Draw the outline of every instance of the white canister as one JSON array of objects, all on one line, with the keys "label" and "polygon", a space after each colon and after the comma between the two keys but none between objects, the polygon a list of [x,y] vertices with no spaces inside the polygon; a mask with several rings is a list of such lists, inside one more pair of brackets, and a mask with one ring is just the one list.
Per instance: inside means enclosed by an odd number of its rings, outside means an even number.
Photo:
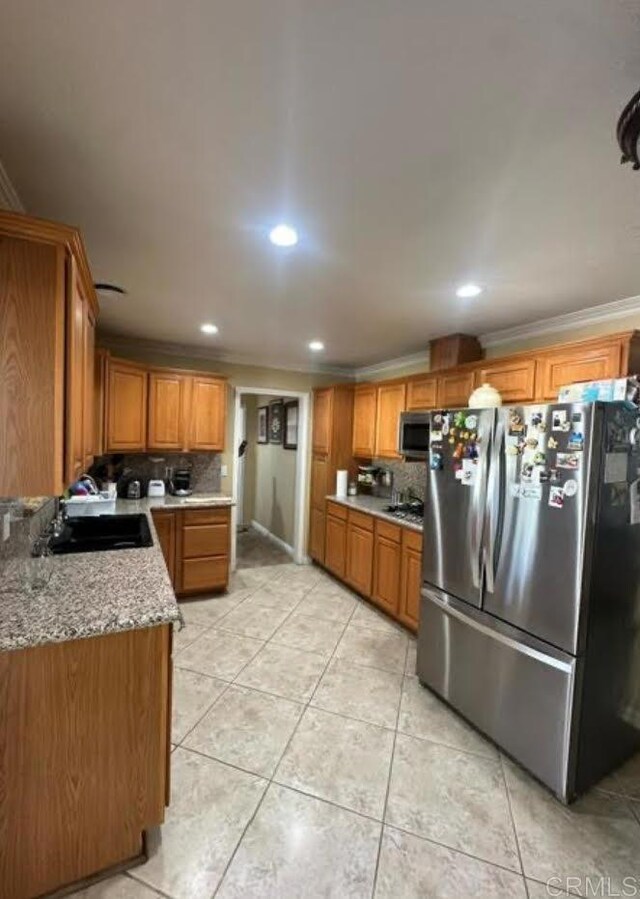
[{"label": "white canister", "polygon": [[348,483],[348,470],[338,470],[336,474],[336,496],[343,497],[347,497]]},{"label": "white canister", "polygon": [[502,405],[502,399],[500,393],[488,383],[484,383],[473,391],[469,398],[468,403],[469,408],[474,408],[479,409],[497,407]]}]

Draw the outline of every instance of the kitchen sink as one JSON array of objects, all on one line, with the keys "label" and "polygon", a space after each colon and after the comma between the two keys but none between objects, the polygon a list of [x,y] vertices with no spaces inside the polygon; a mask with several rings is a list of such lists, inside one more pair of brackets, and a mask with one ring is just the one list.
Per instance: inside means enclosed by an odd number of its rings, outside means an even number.
[{"label": "kitchen sink", "polygon": [[55,554],[62,554],[126,549],[152,546],[153,542],[146,514],[126,514],[118,515],[84,516],[66,519],[61,535],[50,540],[51,551]]}]

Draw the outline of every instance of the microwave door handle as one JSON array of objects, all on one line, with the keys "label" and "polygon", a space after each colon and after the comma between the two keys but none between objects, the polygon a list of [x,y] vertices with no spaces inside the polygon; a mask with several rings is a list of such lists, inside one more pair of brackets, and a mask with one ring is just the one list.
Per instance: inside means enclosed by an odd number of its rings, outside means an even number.
[{"label": "microwave door handle", "polygon": [[503,488],[502,465],[502,456],[504,452],[505,429],[504,418],[499,415],[494,442],[492,449],[487,491],[486,516],[486,587],[489,592],[494,593],[497,560],[496,549],[500,503],[500,493]]},{"label": "microwave door handle", "polygon": [[475,494],[474,513],[471,538],[472,572],[472,578],[474,586],[480,588],[481,581],[482,542],[484,526],[484,511],[486,500],[486,494],[487,474],[492,444],[492,431],[488,430],[486,435],[480,435],[483,439],[480,444],[480,456],[478,484],[474,490]]}]

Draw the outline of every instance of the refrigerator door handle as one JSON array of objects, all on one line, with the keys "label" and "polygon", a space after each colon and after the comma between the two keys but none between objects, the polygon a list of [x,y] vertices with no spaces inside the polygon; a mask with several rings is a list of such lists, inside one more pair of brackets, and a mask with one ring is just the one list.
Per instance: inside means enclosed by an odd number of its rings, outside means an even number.
[{"label": "refrigerator door handle", "polygon": [[497,561],[496,547],[499,521],[500,499],[500,493],[503,488],[502,481],[501,455],[504,451],[505,425],[503,417],[499,414],[492,449],[487,488],[485,540],[484,552],[485,556],[486,586],[488,592],[494,593]]},{"label": "refrigerator door handle", "polygon": [[484,527],[484,516],[483,512],[486,501],[486,491],[487,473],[492,444],[492,435],[490,431],[486,436],[486,451],[481,452],[479,470],[479,484],[476,495],[476,507],[470,543],[473,585],[479,589],[481,585],[481,579],[483,552],[482,544]]}]

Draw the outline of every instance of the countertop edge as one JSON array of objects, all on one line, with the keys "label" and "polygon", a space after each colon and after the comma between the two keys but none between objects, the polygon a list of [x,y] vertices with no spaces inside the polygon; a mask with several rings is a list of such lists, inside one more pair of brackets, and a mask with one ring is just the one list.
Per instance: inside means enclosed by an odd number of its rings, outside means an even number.
[{"label": "countertop edge", "polygon": [[[373,507],[367,503],[360,501],[364,498],[357,496],[347,496],[327,495],[325,499],[373,516],[413,531],[422,535],[425,532],[423,526],[415,523],[398,518],[380,509]],[[378,500],[382,503],[389,502],[383,498],[366,496],[366,499],[371,499]]]}]

